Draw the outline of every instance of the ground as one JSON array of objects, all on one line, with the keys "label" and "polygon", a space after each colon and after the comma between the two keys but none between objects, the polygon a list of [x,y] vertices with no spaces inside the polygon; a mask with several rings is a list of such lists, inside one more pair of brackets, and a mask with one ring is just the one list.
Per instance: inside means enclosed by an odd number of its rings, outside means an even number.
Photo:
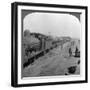
[{"label": "ground", "polygon": [[[67,47],[70,42],[67,42],[62,49],[61,46],[59,46],[56,48],[55,48],[48,53],[36,60],[35,61],[32,65],[28,65],[30,66],[24,68],[23,71],[23,77],[31,77],[44,76],[48,76],[63,75],[72,75],[70,74],[74,75],[73,74],[75,75],[80,74],[80,64],[78,64],[78,61],[80,61],[80,58],[77,58],[73,56],[69,56],[68,50]],[[70,73],[68,68],[69,68],[71,67],[75,67],[75,72],[74,73]],[[72,69],[73,71],[74,69],[74,68]]]}]

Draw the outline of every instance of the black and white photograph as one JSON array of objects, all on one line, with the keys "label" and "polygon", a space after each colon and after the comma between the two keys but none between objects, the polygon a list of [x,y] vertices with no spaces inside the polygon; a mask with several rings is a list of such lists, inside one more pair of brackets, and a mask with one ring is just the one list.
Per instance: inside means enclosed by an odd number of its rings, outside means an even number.
[{"label": "black and white photograph", "polygon": [[80,29],[81,24],[80,19],[80,14],[78,13],[57,13],[37,12],[33,12],[29,13],[31,11],[23,11],[22,9],[22,15],[26,13],[28,13],[23,19],[22,21],[23,23],[22,25],[23,29],[22,44],[22,65],[23,63],[22,72],[22,77],[30,77],[45,76],[64,75],[80,75],[80,39],[80,35],[81,27]]},{"label": "black and white photograph", "polygon": [[[72,82],[80,82],[87,81],[85,72],[87,73],[86,65],[87,63],[86,52],[87,54],[86,48],[87,39],[86,41],[87,27],[86,25],[87,21],[86,13],[87,7],[71,6],[56,5],[40,4],[36,4],[18,3],[14,3],[13,7],[14,12],[16,12],[15,16],[13,20],[13,23],[15,23],[15,29],[12,31],[16,30],[17,41],[16,41],[18,48],[17,46],[17,51],[14,53],[19,52],[15,55],[17,55],[17,61],[15,62],[14,71],[16,67],[17,69],[15,72],[18,74],[14,74],[17,79],[17,83],[22,85],[26,84],[27,85],[39,83],[46,83],[46,84],[54,82],[62,83],[64,82],[68,83]],[[15,6],[16,8],[15,10],[14,8]]]}]

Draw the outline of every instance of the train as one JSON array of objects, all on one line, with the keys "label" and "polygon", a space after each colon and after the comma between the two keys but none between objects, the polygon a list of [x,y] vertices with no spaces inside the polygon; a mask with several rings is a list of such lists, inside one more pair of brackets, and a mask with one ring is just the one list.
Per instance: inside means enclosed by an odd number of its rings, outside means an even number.
[{"label": "train", "polygon": [[[26,46],[24,50],[24,54],[27,56],[27,60],[24,60],[23,65],[23,67],[25,67],[29,65],[30,64],[31,64],[40,57],[47,53],[51,50],[59,46],[60,45],[61,45],[67,41],[71,39],[66,40],[65,38],[61,40],[58,38],[54,39],[50,36],[46,36],[42,34],[36,33],[31,33],[30,36],[32,37],[26,38],[30,40],[27,40],[27,43],[25,39],[25,41],[27,46]],[[31,41],[34,41],[31,43],[30,41],[30,43],[28,42],[32,39],[29,38],[33,37],[35,39]]]}]

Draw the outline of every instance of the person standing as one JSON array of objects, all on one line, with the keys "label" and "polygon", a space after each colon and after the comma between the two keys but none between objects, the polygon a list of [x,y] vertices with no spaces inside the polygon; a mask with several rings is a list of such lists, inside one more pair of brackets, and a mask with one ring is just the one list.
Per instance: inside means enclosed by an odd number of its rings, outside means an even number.
[{"label": "person standing", "polygon": [[72,55],[72,51],[70,47],[69,49],[69,55],[71,58]]}]

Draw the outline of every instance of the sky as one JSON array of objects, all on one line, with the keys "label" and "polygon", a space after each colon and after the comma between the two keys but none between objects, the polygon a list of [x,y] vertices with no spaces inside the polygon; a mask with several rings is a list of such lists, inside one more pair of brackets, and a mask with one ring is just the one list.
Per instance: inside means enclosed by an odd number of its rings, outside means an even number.
[{"label": "sky", "polygon": [[36,12],[26,15],[23,21],[23,26],[24,30],[29,30],[31,32],[37,32],[47,35],[51,35],[55,37],[58,36],[60,37],[65,36],[69,36],[73,38],[80,38],[81,25],[79,20],[74,15],[66,14],[58,13],[60,14],[54,13],[41,13],[41,12],[39,13]]}]

